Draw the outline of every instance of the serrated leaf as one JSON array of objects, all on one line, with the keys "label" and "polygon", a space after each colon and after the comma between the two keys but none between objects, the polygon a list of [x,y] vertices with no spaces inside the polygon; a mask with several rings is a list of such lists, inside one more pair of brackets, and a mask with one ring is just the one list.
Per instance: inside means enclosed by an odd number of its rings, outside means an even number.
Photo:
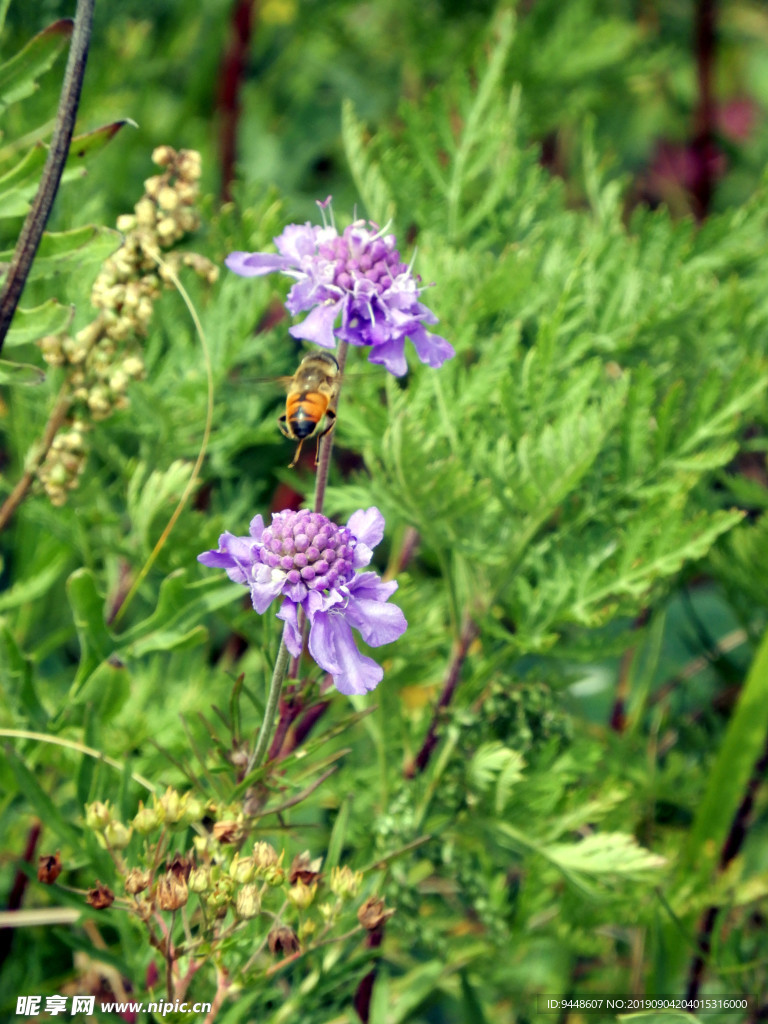
[{"label": "serrated leaf", "polygon": [[595,833],[576,843],[542,845],[539,849],[544,856],[566,872],[576,872],[596,877],[607,876],[618,876],[629,877],[660,869],[666,864],[665,859],[640,846],[634,836],[623,833]]},{"label": "serrated leaf", "polygon": [[492,741],[483,744],[478,748],[469,764],[468,777],[472,784],[481,791],[490,787],[496,780],[500,773],[506,769],[511,763],[521,770],[525,762],[519,753],[510,749],[499,741]]},{"label": "serrated leaf", "polygon": [[151,547],[149,533],[155,517],[161,512],[167,517],[179,499],[189,481],[192,470],[191,464],[182,460],[176,460],[164,470],[150,470],[146,463],[139,463],[130,480],[127,496],[127,506],[132,521],[144,544]]},{"label": "serrated leaf", "polygon": [[38,88],[36,80],[51,67],[59,53],[66,47],[71,36],[74,22],[70,19],[60,19],[50,25],[31,39],[18,53],[0,66],[0,114],[4,112],[11,104],[29,96]]},{"label": "serrated leaf", "polygon": [[342,106],[342,136],[345,152],[356,187],[364,203],[370,218],[382,226],[387,223],[394,217],[396,210],[395,203],[385,179],[366,149],[363,126],[356,116],[353,103],[348,99],[344,99]]},{"label": "serrated leaf", "polygon": [[46,335],[66,331],[74,317],[74,307],[61,304],[57,299],[52,298],[36,307],[27,309],[17,308],[3,347],[8,349],[30,343]]}]

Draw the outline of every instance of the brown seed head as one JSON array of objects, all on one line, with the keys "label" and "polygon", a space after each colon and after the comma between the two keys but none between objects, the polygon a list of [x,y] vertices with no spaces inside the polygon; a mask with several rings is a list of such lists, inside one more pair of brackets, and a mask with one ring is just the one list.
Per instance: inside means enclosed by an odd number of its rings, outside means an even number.
[{"label": "brown seed head", "polygon": [[114,893],[108,887],[97,880],[94,888],[88,890],[86,897],[86,902],[95,909],[100,910],[105,909],[111,906],[115,899]]},{"label": "brown seed head", "polygon": [[380,898],[375,896],[371,896],[366,899],[358,910],[357,915],[359,923],[367,930],[372,931],[378,928],[390,917],[395,913],[394,909],[386,909],[384,901]]},{"label": "brown seed head", "polygon": [[52,884],[57,879],[61,872],[62,866],[60,855],[58,849],[54,855],[44,855],[39,857],[37,874],[38,880],[44,884]]},{"label": "brown seed head", "polygon": [[299,880],[308,885],[310,885],[318,879],[320,875],[320,868],[322,864],[322,858],[317,858],[311,861],[309,851],[304,851],[303,853],[295,856],[292,862],[289,874],[289,882],[293,885]]},{"label": "brown seed head", "polygon": [[131,895],[136,895],[144,891],[148,888],[150,881],[150,872],[134,868],[129,871],[125,880],[125,891]]},{"label": "brown seed head", "polygon": [[290,927],[285,926],[281,926],[271,930],[268,937],[268,943],[270,951],[274,954],[290,955],[300,950],[300,944],[297,935]]},{"label": "brown seed head", "polygon": [[169,870],[163,877],[158,880],[155,892],[155,896],[158,906],[163,910],[175,910],[184,905],[188,902],[188,890],[187,883],[183,878],[179,878]]}]

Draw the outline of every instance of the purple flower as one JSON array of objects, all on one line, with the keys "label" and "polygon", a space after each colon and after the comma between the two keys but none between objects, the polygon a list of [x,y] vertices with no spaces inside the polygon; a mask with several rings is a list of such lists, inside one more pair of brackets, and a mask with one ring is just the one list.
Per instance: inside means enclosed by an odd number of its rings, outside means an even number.
[{"label": "purple flower", "polygon": [[361,694],[374,688],[384,676],[380,665],[358,651],[351,629],[357,629],[366,643],[374,647],[395,641],[408,626],[400,608],[386,602],[398,587],[396,582],[383,582],[375,572],[355,573],[368,563],[384,532],[384,520],[376,507],[355,512],[344,529],[320,514],[304,510],[273,513],[271,526],[265,527],[259,514],[250,523],[250,537],[238,537],[226,531],[219,539],[219,548],[199,555],[197,560],[210,567],[224,568],[232,581],[249,586],[255,611],[263,614],[275,598],[284,597],[277,617],[284,621],[283,637],[290,653],[296,658],[301,653],[302,641],[297,612],[302,607],[310,624],[309,650],[316,663],[332,676],[336,689],[345,694]]},{"label": "purple flower", "polygon": [[310,224],[288,226],[275,240],[279,254],[232,252],[225,261],[229,269],[242,276],[259,276],[278,271],[296,279],[285,304],[291,314],[310,311],[303,322],[289,329],[292,336],[334,349],[337,338],[359,346],[370,346],[369,362],[384,365],[390,373],[400,377],[408,371],[403,349],[406,337],[410,338],[421,361],[435,368],[454,355],[454,348],[439,335],[427,333],[425,326],[437,323],[437,317],[419,300],[420,278],[413,276],[410,265],[401,262],[394,235],[384,233],[375,223],[357,220],[339,235],[333,222],[325,223],[326,202],[320,204],[324,222],[322,227]]}]

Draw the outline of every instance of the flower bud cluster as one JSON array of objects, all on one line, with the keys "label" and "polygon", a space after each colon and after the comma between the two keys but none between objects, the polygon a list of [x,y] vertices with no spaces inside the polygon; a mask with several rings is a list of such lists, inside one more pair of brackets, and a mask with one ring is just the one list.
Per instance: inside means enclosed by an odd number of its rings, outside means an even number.
[{"label": "flower bud cluster", "polygon": [[86,433],[91,427],[85,420],[77,418],[73,421],[68,429],[60,431],[54,439],[45,460],[38,470],[38,475],[52,504],[59,507],[66,503],[68,492],[76,488],[81,474],[85,467],[87,456]]},{"label": "flower bud cluster", "polygon": [[[147,806],[141,804],[132,819],[123,823],[109,802],[97,801],[85,807],[85,824],[110,853],[123,888],[116,893],[98,881],[86,896],[93,908],[107,910],[116,900],[150,928],[160,913],[183,913],[188,934],[215,949],[218,939],[243,928],[251,943],[264,951],[265,957],[283,959],[311,946],[317,935],[327,936],[335,927],[343,935],[357,922],[364,929],[375,929],[390,913],[380,901],[362,900],[363,874],[342,865],[323,874],[321,858],[304,851],[287,863],[285,849],[278,849],[266,840],[246,841],[252,822],[236,807],[216,806],[190,792],[182,793],[170,787],[162,794],[155,794]],[[58,856],[46,858],[45,877],[52,882],[61,869]],[[188,834],[193,835],[186,853],[172,853],[174,843]]]},{"label": "flower bud cluster", "polygon": [[[161,172],[145,180],[145,192],[134,208],[134,213],[119,216],[117,226],[124,236],[122,245],[105,262],[91,290],[91,302],[100,314],[72,337],[65,333],[48,335],[39,341],[43,357],[50,366],[66,367],[73,403],[92,420],[102,420],[128,405],[127,390],[130,383],[143,377],[145,370],[139,341],[146,336],[156,300],[164,287],[171,286],[174,273],[186,265],[210,284],[218,278],[218,267],[198,253],[164,253],[199,225],[200,218],[196,206],[199,196],[200,154],[191,150],[176,151],[169,146],[159,146],[151,156]],[[64,505],[68,490],[75,488],[86,457],[83,448],[76,463],[69,449],[53,444],[37,474],[53,504]],[[157,264],[162,253],[165,266]]]},{"label": "flower bud cluster", "polygon": [[302,584],[309,589],[323,591],[348,582],[354,574],[352,557],[355,543],[350,530],[338,526],[321,514],[304,509],[297,512],[287,511],[274,514],[271,526],[265,529],[262,536],[261,561],[275,573],[283,574],[287,585]]}]

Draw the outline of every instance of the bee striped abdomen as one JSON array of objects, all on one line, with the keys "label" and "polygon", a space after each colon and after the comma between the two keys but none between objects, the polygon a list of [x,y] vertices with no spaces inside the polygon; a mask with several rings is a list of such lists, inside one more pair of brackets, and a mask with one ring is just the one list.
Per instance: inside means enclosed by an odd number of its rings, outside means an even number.
[{"label": "bee striped abdomen", "polygon": [[316,392],[304,392],[297,395],[289,397],[287,422],[292,432],[297,439],[304,439],[313,434],[326,411],[328,404],[328,397]]}]

